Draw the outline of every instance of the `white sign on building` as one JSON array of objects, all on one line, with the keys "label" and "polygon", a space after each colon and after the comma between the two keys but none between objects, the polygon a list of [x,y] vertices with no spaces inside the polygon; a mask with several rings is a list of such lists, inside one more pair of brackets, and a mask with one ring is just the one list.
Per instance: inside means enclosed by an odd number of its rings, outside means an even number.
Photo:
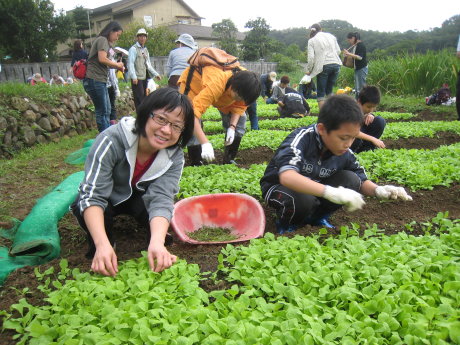
[{"label": "white sign on building", "polygon": [[144,23],[146,27],[152,28],[153,26],[153,20],[152,16],[145,15],[144,18]]}]

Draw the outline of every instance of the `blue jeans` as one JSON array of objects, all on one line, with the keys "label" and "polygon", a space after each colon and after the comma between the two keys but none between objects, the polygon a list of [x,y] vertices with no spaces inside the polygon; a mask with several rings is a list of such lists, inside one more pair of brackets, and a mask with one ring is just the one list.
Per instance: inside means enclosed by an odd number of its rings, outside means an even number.
[{"label": "blue jeans", "polygon": [[257,103],[256,101],[252,103],[247,107],[247,114],[248,114],[251,126],[251,130],[259,130],[258,122],[257,109]]},{"label": "blue jeans", "polygon": [[277,100],[274,100],[276,99],[269,97],[271,98],[267,98],[265,102],[267,103],[265,104],[277,104]]},{"label": "blue jeans", "polygon": [[92,100],[95,108],[96,120],[98,131],[101,132],[110,126],[110,118],[111,108],[109,96],[107,87],[106,83],[97,81],[88,77],[83,80],[83,86],[85,90]]},{"label": "blue jeans", "polygon": [[362,87],[366,86],[366,82],[368,71],[368,66],[365,66],[364,68],[357,70],[356,69],[354,74],[355,82],[355,86],[356,98],[358,98],[359,92],[364,88]]},{"label": "blue jeans", "polygon": [[317,75],[317,101],[324,101],[327,95],[332,94],[332,90],[337,80],[340,69],[340,65],[336,64],[328,64],[323,66],[323,71]]}]

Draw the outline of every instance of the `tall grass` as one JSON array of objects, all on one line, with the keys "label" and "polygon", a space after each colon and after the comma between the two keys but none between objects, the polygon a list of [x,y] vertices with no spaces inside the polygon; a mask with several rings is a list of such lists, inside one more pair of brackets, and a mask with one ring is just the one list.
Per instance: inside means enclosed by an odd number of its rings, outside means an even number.
[{"label": "tall grass", "polygon": [[[439,89],[443,83],[448,83],[452,91],[455,92],[455,85],[457,76],[456,59],[455,54],[450,50],[446,50],[439,51],[430,51],[425,54],[414,54],[402,53],[394,57],[369,61],[369,73],[367,79],[368,85],[375,85],[379,87],[383,93],[394,95],[404,95],[427,96]],[[339,76],[338,85],[341,87],[354,85],[354,70],[343,67]]]}]

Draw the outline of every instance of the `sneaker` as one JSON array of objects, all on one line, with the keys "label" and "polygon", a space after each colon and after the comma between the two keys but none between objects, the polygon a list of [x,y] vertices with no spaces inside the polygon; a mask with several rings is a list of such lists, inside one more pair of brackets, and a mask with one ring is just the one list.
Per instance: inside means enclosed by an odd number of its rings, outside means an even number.
[{"label": "sneaker", "polygon": [[281,221],[278,219],[276,219],[275,224],[276,224],[277,232],[280,234],[282,234],[295,231],[296,230],[301,226],[293,224],[285,225],[281,224]]},{"label": "sneaker", "polygon": [[110,125],[115,125],[119,122],[117,120],[110,120]]},{"label": "sneaker", "polygon": [[320,226],[332,229],[335,229],[335,226],[330,223],[329,220],[330,215],[328,214],[318,218],[313,218],[307,217],[304,221],[305,225]]}]

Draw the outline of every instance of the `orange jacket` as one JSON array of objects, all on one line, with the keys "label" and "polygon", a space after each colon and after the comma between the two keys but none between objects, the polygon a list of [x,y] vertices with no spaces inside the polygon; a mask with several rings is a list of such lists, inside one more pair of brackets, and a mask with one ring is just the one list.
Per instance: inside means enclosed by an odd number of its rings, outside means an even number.
[{"label": "orange jacket", "polygon": [[[193,105],[195,115],[198,119],[205,113],[209,106],[213,106],[225,114],[232,114],[243,115],[247,107],[243,101],[235,101],[232,97],[230,88],[225,89],[227,82],[232,75],[232,71],[225,71],[213,66],[205,66],[202,71],[202,76],[195,70],[190,85],[190,89],[188,96]],[[190,67],[187,67],[182,73],[178,81],[180,93],[184,93],[187,76]]]}]

